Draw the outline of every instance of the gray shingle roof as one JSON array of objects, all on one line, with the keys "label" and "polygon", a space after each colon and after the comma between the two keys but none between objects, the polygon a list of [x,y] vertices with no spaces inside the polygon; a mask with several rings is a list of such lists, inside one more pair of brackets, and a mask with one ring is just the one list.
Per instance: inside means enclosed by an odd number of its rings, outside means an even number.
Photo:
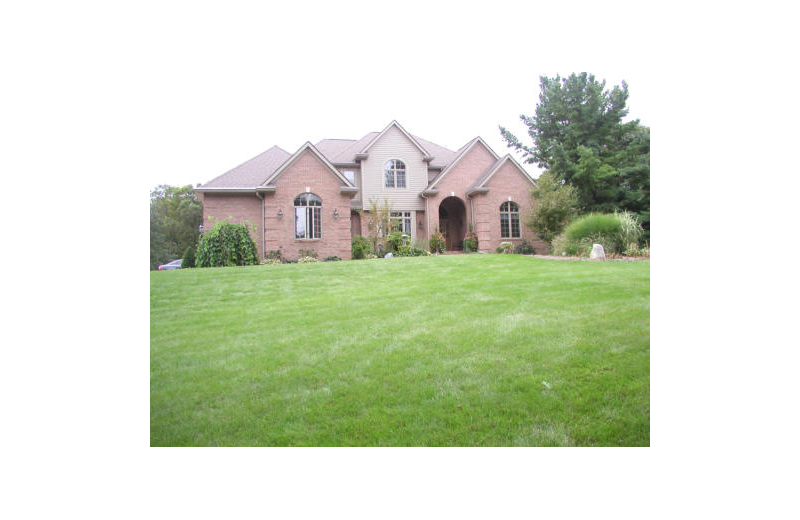
[{"label": "gray shingle roof", "polygon": [[[273,147],[259,155],[204,184],[199,188],[252,188],[260,185],[276,171],[292,155],[279,147]],[[332,164],[352,164],[357,162],[355,156],[369,144],[380,132],[370,132],[358,140],[350,139],[323,139],[314,145]],[[419,137],[413,136],[434,158],[428,167],[445,169],[459,153]]]},{"label": "gray shingle roof", "polygon": [[288,159],[292,155],[277,146],[273,147],[240,165],[202,185],[201,188],[252,188],[260,185]]}]

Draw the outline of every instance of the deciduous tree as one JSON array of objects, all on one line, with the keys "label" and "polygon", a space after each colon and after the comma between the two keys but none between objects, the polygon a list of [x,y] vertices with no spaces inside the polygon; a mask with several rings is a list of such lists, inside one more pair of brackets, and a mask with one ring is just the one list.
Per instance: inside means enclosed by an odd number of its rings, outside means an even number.
[{"label": "deciduous tree", "polygon": [[202,204],[191,185],[180,187],[174,187],[166,185],[161,185],[150,192],[150,270],[157,269],[158,265],[181,257],[182,253],[190,246],[196,246],[199,233],[198,229],[202,221]]},{"label": "deciduous tree", "polygon": [[534,201],[533,208],[527,223],[528,227],[549,244],[563,230],[565,226],[574,215],[578,206],[578,197],[574,187],[556,180],[555,176],[549,172],[545,172],[537,179],[536,184],[531,190],[531,194]]}]

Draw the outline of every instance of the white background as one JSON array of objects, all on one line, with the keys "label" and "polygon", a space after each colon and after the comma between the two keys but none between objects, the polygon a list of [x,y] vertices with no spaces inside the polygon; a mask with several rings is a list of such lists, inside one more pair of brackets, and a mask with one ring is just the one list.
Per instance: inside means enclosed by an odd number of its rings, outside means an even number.
[{"label": "white background", "polygon": [[[18,2],[0,6],[1,124],[4,235],[3,458],[3,506],[14,517],[239,517],[243,516],[474,517],[785,517],[798,511],[789,494],[797,491],[797,186],[796,19],[781,3],[649,3],[421,2],[386,3]],[[148,193],[157,183],[202,183],[277,143],[291,152],[304,142],[329,137],[357,138],[395,119],[419,136],[455,149],[478,134],[503,154],[496,125],[505,124],[524,137],[517,115],[534,113],[540,76],[585,71],[614,84],[628,80],[630,113],[653,129],[652,177],[651,448],[637,449],[214,450],[149,448],[149,276],[146,269]]]}]

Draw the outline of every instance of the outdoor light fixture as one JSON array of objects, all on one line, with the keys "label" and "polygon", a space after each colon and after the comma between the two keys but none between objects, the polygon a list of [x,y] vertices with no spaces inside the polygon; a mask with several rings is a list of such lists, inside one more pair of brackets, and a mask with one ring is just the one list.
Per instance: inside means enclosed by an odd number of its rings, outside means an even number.
[{"label": "outdoor light fixture", "polygon": [[423,229],[423,225],[422,220],[419,220],[418,223],[418,229]]},{"label": "outdoor light fixture", "polygon": [[335,219],[337,219],[339,218],[339,214],[338,209],[339,208],[335,209],[333,215]]},{"label": "outdoor light fixture", "polygon": [[198,230],[202,235],[203,231],[203,226],[202,224],[198,226]]},{"label": "outdoor light fixture", "polygon": [[283,213],[281,208],[280,207],[277,214],[278,218],[282,218],[283,217]]}]

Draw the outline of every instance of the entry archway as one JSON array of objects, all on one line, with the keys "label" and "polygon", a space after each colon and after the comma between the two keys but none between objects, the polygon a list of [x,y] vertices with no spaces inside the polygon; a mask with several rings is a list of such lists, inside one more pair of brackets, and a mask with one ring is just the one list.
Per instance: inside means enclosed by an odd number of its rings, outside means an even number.
[{"label": "entry archway", "polygon": [[446,249],[451,251],[456,250],[463,250],[463,240],[466,230],[466,207],[463,201],[459,198],[454,196],[444,198],[439,206],[439,226],[440,232],[445,236]]}]

